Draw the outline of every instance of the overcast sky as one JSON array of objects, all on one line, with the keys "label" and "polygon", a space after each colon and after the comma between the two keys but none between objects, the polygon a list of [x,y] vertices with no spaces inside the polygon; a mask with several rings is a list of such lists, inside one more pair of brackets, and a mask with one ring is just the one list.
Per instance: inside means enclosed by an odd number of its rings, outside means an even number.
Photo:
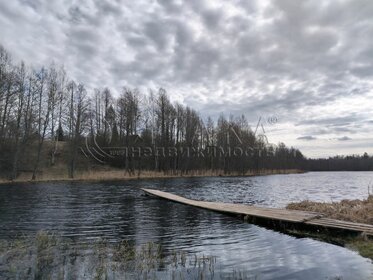
[{"label": "overcast sky", "polygon": [[[0,0],[0,42],[13,56],[15,60],[22,60],[34,66],[49,65],[51,61],[64,66],[70,77],[85,84],[88,89],[107,87],[118,93],[123,86],[137,87],[141,89],[165,87],[172,99],[199,110],[203,117],[244,113],[254,128],[261,115],[269,142],[281,141],[301,149],[305,155],[312,157],[369,152],[373,154],[373,94],[372,90],[373,66],[373,1],[351,0],[347,1],[247,0],[222,1],[190,0],[186,1],[148,0],[125,1],[115,0],[72,1],[68,0]],[[267,119],[278,119],[277,124]]]}]

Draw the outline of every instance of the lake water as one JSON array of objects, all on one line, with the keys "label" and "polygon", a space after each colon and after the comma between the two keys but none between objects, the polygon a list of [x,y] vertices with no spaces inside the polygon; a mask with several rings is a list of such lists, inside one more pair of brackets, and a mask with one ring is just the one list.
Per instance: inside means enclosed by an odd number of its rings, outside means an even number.
[{"label": "lake water", "polygon": [[373,172],[312,172],[303,174],[243,177],[188,178],[96,183],[47,183],[0,186],[0,240],[9,240],[21,235],[31,235],[40,230],[48,230],[84,243],[101,237],[112,243],[127,240],[139,245],[150,241],[161,245],[168,252],[179,250],[194,254],[216,257],[215,269],[223,276],[236,271],[261,279],[337,279],[373,279],[373,263],[348,249],[307,238],[297,238],[250,224],[225,215],[145,196],[140,189],[141,187],[158,189],[198,200],[215,201],[251,204],[283,208],[287,203],[306,199],[326,202],[367,197],[369,184],[373,184]]}]

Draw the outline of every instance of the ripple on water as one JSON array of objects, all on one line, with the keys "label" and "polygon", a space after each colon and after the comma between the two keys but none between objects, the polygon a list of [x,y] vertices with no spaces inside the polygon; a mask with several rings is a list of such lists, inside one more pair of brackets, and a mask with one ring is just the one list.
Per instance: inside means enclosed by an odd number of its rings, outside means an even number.
[{"label": "ripple on water", "polygon": [[223,272],[241,271],[267,279],[275,278],[280,279],[324,279],[328,277],[339,276],[345,279],[369,279],[373,274],[373,267],[370,261],[347,249],[306,238],[296,238],[243,222],[239,220],[212,212],[145,196],[138,187],[156,188],[195,199],[261,205],[275,207],[283,207],[290,202],[306,199],[321,201],[336,201],[348,198],[364,198],[367,194],[367,186],[373,179],[373,173],[369,172],[345,173],[311,173],[292,175],[280,175],[243,178],[200,178],[119,182],[113,183],[43,183],[30,186],[24,185],[0,186],[0,238],[4,239],[23,234],[33,234],[39,230],[57,231],[63,235],[84,242],[105,238],[112,242],[126,239],[139,244],[151,241],[161,244],[166,251],[178,250],[217,257],[217,267]]}]

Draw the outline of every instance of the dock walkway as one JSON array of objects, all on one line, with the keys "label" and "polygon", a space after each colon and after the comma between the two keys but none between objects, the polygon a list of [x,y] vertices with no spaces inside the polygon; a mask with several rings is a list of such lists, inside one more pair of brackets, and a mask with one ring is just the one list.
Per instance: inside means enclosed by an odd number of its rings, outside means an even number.
[{"label": "dock walkway", "polygon": [[157,197],[184,204],[210,210],[227,214],[241,216],[246,220],[255,223],[263,224],[263,222],[275,226],[275,224],[284,226],[289,225],[299,226],[308,229],[321,229],[329,231],[346,232],[357,234],[363,234],[369,237],[373,237],[373,225],[349,222],[328,218],[319,213],[303,211],[273,208],[269,208],[239,204],[201,201],[193,200],[169,193],[157,190],[149,189],[141,189],[146,193]]}]

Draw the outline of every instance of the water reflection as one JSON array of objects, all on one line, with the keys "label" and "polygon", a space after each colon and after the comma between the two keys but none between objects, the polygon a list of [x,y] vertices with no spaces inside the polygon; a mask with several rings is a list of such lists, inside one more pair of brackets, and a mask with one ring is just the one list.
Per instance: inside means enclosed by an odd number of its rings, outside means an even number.
[{"label": "water reflection", "polygon": [[373,178],[373,173],[365,172],[345,173],[311,173],[296,175],[285,175],[244,178],[188,178],[164,180],[133,181],[109,183],[49,183],[32,185],[0,186],[0,239],[10,239],[21,234],[33,234],[39,230],[47,230],[56,231],[67,237],[71,237],[82,243],[102,237],[113,243],[125,239],[133,241],[139,245],[150,241],[160,244],[169,252],[175,249],[198,254],[217,256],[217,268],[221,271],[229,273],[233,269],[257,275],[263,279],[271,278],[284,279],[317,279],[340,276],[344,279],[367,279],[373,275],[373,266],[370,261],[347,249],[309,239],[299,239],[252,225],[215,213],[145,196],[138,188],[145,187],[164,190],[192,198],[205,200],[264,205],[281,207],[292,201],[307,199],[322,201],[339,200],[345,198],[364,198],[367,194],[367,186]]}]

